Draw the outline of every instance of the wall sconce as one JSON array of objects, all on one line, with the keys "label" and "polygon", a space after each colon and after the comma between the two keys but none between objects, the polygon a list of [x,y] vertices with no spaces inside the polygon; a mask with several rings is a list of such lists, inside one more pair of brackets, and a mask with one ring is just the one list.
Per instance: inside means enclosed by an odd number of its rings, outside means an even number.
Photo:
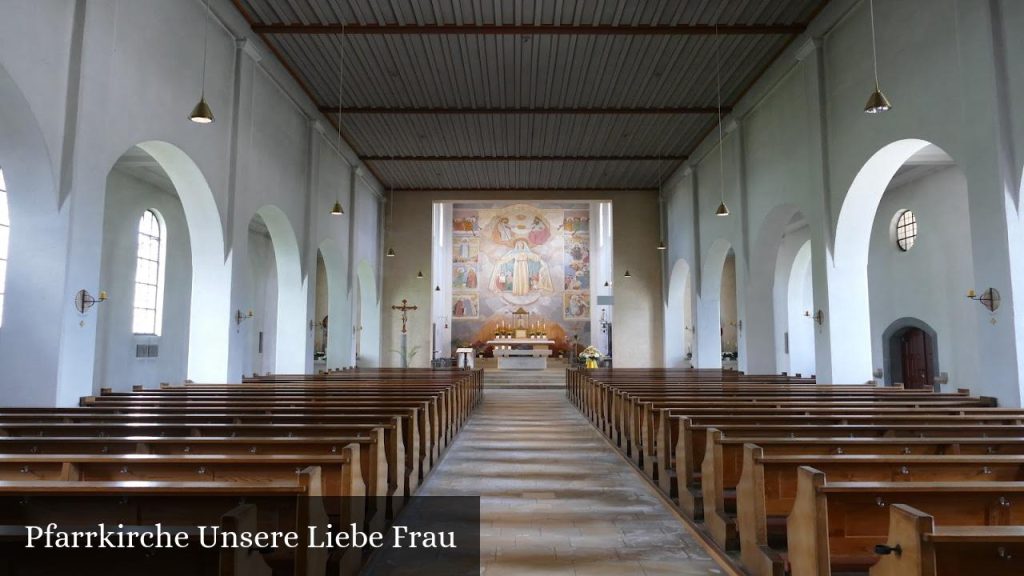
[{"label": "wall sconce", "polygon": [[423,279],[424,277],[424,273],[423,275],[422,271],[418,271],[416,278],[419,279]]},{"label": "wall sconce", "polygon": [[812,315],[810,311],[808,310],[804,312],[804,317],[815,320],[813,321],[820,326],[823,325],[824,319],[824,311],[820,309]]},{"label": "wall sconce", "polygon": [[236,325],[240,325],[241,323],[254,317],[253,311],[250,309],[247,313],[243,313],[240,309],[236,311],[235,317]]},{"label": "wall sconce", "polygon": [[975,290],[971,289],[968,292],[966,296],[969,299],[980,302],[983,306],[991,312],[995,311],[999,308],[1001,301],[1000,293],[994,288],[987,288],[980,296],[976,294]]},{"label": "wall sconce", "polygon": [[79,313],[83,314],[88,310],[98,303],[106,302],[108,298],[107,292],[102,290],[99,293],[98,297],[94,297],[87,290],[83,289],[76,293],[74,300],[75,306]]}]

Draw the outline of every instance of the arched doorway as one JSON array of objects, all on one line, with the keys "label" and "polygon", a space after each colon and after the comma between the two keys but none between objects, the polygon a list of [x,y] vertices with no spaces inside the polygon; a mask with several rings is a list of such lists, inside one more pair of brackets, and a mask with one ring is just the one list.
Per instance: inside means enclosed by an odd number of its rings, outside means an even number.
[{"label": "arched doorway", "polygon": [[925,323],[915,318],[901,318],[888,327],[883,335],[883,344],[885,351],[886,374],[885,379],[887,385],[902,384],[905,388],[930,390],[937,389],[935,382],[938,368],[938,362],[936,346],[937,338],[935,331]]}]

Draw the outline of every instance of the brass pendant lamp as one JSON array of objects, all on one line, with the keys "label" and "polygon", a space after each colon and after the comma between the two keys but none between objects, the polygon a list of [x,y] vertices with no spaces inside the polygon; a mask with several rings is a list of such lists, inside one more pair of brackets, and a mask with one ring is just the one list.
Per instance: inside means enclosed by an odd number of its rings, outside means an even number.
[{"label": "brass pendant lamp", "polygon": [[864,111],[869,114],[876,114],[886,112],[891,110],[892,106],[885,94],[881,91],[878,76],[877,45],[876,38],[873,0],[869,0],[869,8],[872,46],[873,64],[873,68],[875,84],[874,89],[867,101]]},{"label": "brass pendant lamp", "polygon": [[207,0],[205,6],[203,56],[203,70],[201,86],[201,96],[199,101],[191,111],[189,118],[193,123],[200,124],[210,124],[214,122],[214,116],[210,107],[205,99],[205,84],[207,69],[207,57],[208,35],[209,23],[210,15],[209,0]]},{"label": "brass pendant lamp", "polygon": [[716,52],[716,74],[717,96],[717,109],[719,140],[720,172],[720,203],[714,214],[718,217],[727,217],[730,213],[724,199],[725,180],[724,179],[724,137],[722,107],[720,61],[720,53],[721,49],[718,32],[718,25],[716,21],[715,30]]},{"label": "brass pendant lamp", "polygon": [[[337,120],[338,138],[338,147],[339,156],[341,156],[342,137],[341,122],[341,117],[342,99],[344,83],[344,59],[345,37],[345,25],[343,20],[342,25],[340,38],[339,71],[339,102],[338,106],[339,108]],[[341,216],[345,213],[340,202],[340,196],[341,190],[340,184],[337,192],[336,201],[333,206],[330,213],[333,216]]]}]

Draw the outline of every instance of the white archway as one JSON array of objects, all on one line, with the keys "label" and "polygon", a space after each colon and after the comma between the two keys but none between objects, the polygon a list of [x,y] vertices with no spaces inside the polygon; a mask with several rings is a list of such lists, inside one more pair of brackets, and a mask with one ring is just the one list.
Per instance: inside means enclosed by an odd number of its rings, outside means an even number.
[{"label": "white archway", "polygon": [[693,327],[695,323],[693,316],[693,305],[692,282],[689,263],[684,259],[679,259],[673,266],[670,277],[664,325],[665,329],[665,365],[670,368],[685,367],[690,365],[690,355],[693,351]]},{"label": "white archway", "polygon": [[803,221],[799,208],[791,204],[783,204],[776,207],[769,212],[760,226],[752,252],[749,301],[757,304],[747,308],[745,321],[747,333],[747,368],[752,373],[774,373],[781,370],[778,361],[780,348],[784,354],[785,344],[779,342],[776,328],[784,315],[777,305],[765,305],[770,302],[778,302],[774,297],[780,265],[787,267],[784,273],[788,280],[788,264],[792,263],[791,257],[780,262],[780,254],[783,250],[787,232],[794,223]]},{"label": "white archway", "polygon": [[328,369],[337,369],[349,366],[351,362],[350,344],[352,331],[351,312],[345,289],[344,255],[333,240],[329,239],[320,244],[319,252],[323,260],[327,276],[328,298],[328,314],[329,320],[326,347],[326,365]]},{"label": "white archway", "polygon": [[358,293],[360,298],[356,304],[359,308],[359,342],[360,356],[358,360],[358,366],[376,367],[381,365],[381,352],[380,309],[377,294],[377,286],[376,275],[369,261],[362,260],[357,267]]},{"label": "white archway", "polygon": [[68,210],[59,203],[57,180],[47,144],[31,107],[12,77],[0,65],[0,163],[7,186],[11,224],[5,294],[5,313],[0,335],[0,395],[8,406],[53,406],[57,404],[61,355],[62,312],[70,306],[72,295],[66,291]]},{"label": "white archway", "polygon": [[872,353],[868,276],[867,268],[872,228],[880,201],[897,171],[913,157],[932,144],[922,139],[903,139],[885,146],[869,158],[854,179],[844,200],[837,222],[835,240],[830,259],[831,265],[828,270],[829,317],[828,322],[831,351],[832,383],[861,383],[873,380]]},{"label": "white archway", "polygon": [[213,194],[206,179],[197,165],[183,150],[167,142],[154,140],[140,143],[139,147],[155,159],[171,180],[179,196],[185,215],[192,245],[203,248],[194,251],[192,259],[193,264],[187,378],[197,382],[228,382],[228,349],[231,318],[230,290],[231,284],[230,256],[226,256],[223,230],[219,213]]},{"label": "white archway", "polygon": [[732,246],[726,239],[716,239],[705,254],[701,278],[701,289],[698,302],[697,347],[696,359],[698,368],[722,368],[721,300],[721,292],[723,272],[727,257],[732,250]]},{"label": "white archway", "polygon": [[[816,373],[815,342],[815,330],[818,326],[814,317],[816,310],[813,302],[812,255],[811,243],[808,238],[800,247],[791,263],[783,289],[785,304],[785,321],[788,337],[788,355],[785,371],[791,374],[799,374],[806,377]],[[811,312],[811,317],[805,316],[805,312]]]},{"label": "white archway", "polygon": [[264,222],[271,239],[276,267],[277,291],[277,303],[275,333],[275,355],[274,372],[284,374],[300,374],[305,372],[306,349],[307,341],[305,329],[306,311],[306,281],[302,275],[299,249],[295,233],[286,215],[276,206],[268,205],[259,209],[256,213]]}]

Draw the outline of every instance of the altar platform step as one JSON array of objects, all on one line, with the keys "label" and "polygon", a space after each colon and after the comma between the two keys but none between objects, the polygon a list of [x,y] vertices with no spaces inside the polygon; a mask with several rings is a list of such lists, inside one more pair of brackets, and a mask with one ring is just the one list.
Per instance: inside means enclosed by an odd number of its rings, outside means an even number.
[{"label": "altar platform step", "polygon": [[484,368],[484,389],[565,389],[565,361],[551,360],[547,370],[499,370],[493,365],[478,366]]}]

